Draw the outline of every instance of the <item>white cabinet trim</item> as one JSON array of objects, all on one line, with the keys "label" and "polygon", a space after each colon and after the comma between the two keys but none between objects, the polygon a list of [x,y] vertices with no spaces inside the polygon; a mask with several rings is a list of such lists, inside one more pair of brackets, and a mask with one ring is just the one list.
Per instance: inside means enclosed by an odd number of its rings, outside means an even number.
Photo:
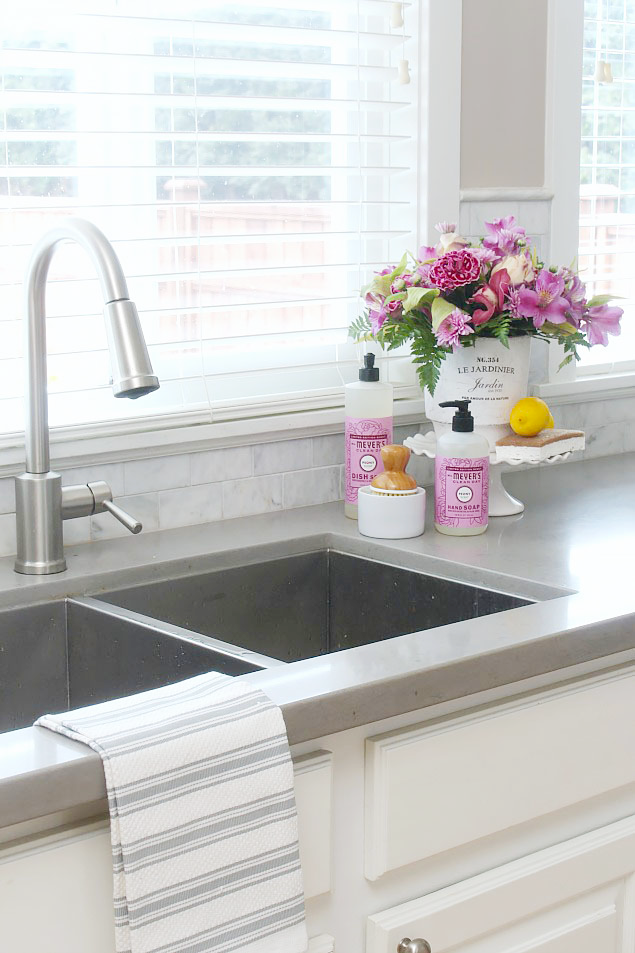
[{"label": "white cabinet trim", "polygon": [[332,805],[333,789],[332,755],[329,751],[320,750],[293,758],[294,778],[298,817],[300,856],[303,873],[305,896],[308,899],[331,891],[332,846]]},{"label": "white cabinet trim", "polygon": [[[373,881],[391,870],[440,853],[635,782],[635,671],[629,668],[497,705],[368,738],[366,744],[365,877]],[[625,752],[625,757],[615,757],[616,750]]]},{"label": "white cabinet trim", "polygon": [[[435,953],[456,947],[487,932],[493,931],[604,884],[629,876],[625,893],[633,897],[633,869],[635,865],[635,817],[624,820],[539,852],[460,883],[368,917],[366,953],[384,953],[395,950],[403,935],[426,937]],[[626,916],[632,934],[633,903]],[[623,950],[634,948],[625,943]],[[622,907],[627,906],[623,896]]]},{"label": "white cabinet trim", "polygon": [[334,953],[335,948],[334,943],[334,938],[328,934],[323,934],[309,939],[308,953]]}]

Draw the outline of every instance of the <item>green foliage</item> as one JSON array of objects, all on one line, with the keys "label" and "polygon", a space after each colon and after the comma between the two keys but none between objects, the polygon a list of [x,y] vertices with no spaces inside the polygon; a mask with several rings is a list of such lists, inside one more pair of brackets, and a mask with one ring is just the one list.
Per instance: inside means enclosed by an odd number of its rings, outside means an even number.
[{"label": "green foliage", "polygon": [[456,309],[455,305],[441,297],[437,297],[432,301],[431,310],[431,324],[434,331],[438,329],[443,320]]},{"label": "green foliage", "polygon": [[417,329],[416,333],[411,342],[411,349],[420,384],[423,390],[427,389],[432,396],[434,394],[440,374],[442,364],[445,358],[446,353],[450,353],[450,349],[444,349],[440,348],[431,327],[422,323]]},{"label": "green foliage", "polygon": [[440,300],[438,296],[440,292],[436,289],[427,289],[416,287],[409,287],[407,291],[403,304],[403,311],[406,313],[414,310],[418,308],[423,308],[432,306],[432,313],[434,316],[434,310],[436,303]]},{"label": "green foliage", "polygon": [[513,318],[511,314],[506,311],[501,314],[491,318],[488,323],[488,327],[494,337],[507,348],[509,348],[509,336]]},{"label": "green foliage", "polygon": [[581,359],[577,348],[583,347],[589,349],[591,345],[582,332],[578,330],[572,325],[565,322],[561,324],[552,324],[546,321],[542,329],[548,332],[547,341],[555,339],[564,348],[565,356],[559,366],[558,370],[574,361],[578,361]]},{"label": "green foliage", "polygon": [[365,314],[353,320],[349,328],[349,337],[350,337],[357,341],[364,341],[373,340],[372,330],[369,317]]},{"label": "green foliage", "polygon": [[349,329],[349,335],[356,341],[375,341],[387,350],[392,350],[409,342],[421,387],[433,394],[437,384],[442,364],[449,349],[439,347],[429,319],[423,311],[405,313],[398,321],[387,320],[378,333],[373,335],[368,315],[363,315],[352,322]]},{"label": "green foliage", "polygon": [[599,294],[592,297],[587,303],[588,308],[604,305],[608,303],[613,300],[621,300],[622,296],[611,294]]}]

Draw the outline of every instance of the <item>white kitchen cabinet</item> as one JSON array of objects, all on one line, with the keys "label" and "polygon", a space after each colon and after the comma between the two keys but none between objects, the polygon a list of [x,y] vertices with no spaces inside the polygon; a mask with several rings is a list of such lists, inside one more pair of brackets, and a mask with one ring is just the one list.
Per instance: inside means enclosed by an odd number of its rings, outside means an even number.
[{"label": "white kitchen cabinet", "polygon": [[395,953],[403,937],[427,939],[433,953],[558,953],[632,953],[635,949],[635,818],[631,817],[440,890],[368,917],[366,953]]},{"label": "white kitchen cabinet", "polygon": [[[106,819],[54,831],[0,848],[0,952],[12,953],[114,953],[114,936],[112,893],[112,859],[109,824]],[[319,749],[294,759],[294,767],[301,855],[307,899],[329,890],[331,877],[331,793],[332,785],[331,754]],[[321,933],[312,939],[309,953],[332,953],[334,939],[327,934]]]},{"label": "white kitchen cabinet", "polygon": [[[301,850],[312,953],[395,953],[402,937],[426,937],[437,953],[635,953],[635,667],[627,666],[546,689],[515,686],[493,696],[475,698],[459,712],[449,703],[332,735],[293,749]],[[0,847],[0,949],[27,953],[112,953],[112,911],[109,830],[104,821],[81,824]]]},{"label": "white kitchen cabinet", "polygon": [[635,782],[635,674],[629,669],[530,696],[374,736],[366,740],[366,821],[365,874],[372,881],[390,871],[485,837]]}]

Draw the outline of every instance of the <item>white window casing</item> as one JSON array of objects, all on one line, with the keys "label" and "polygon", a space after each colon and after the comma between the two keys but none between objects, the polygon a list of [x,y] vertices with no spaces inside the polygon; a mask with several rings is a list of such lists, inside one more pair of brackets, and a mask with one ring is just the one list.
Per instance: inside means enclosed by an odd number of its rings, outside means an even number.
[{"label": "white window casing", "polygon": [[[581,363],[558,372],[560,357],[557,348],[550,348],[549,382],[538,386],[536,392],[554,404],[574,400],[601,400],[630,396],[635,390],[635,288],[633,275],[635,220],[635,7],[630,3],[613,3],[608,0],[570,0],[565,4],[549,0],[547,167],[548,184],[553,192],[551,251],[552,260],[566,262],[576,258],[588,294],[611,293],[624,298],[614,302],[625,310],[621,336],[609,338],[609,347],[596,346],[583,352]],[[598,63],[610,62],[614,83],[598,82]]]}]

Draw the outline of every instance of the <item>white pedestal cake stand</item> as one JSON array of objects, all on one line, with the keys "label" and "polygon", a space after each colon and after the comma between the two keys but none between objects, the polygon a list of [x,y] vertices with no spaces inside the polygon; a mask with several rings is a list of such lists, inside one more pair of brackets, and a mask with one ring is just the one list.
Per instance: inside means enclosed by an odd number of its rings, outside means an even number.
[{"label": "white pedestal cake stand", "polygon": [[[518,514],[524,511],[524,503],[511,496],[502,484],[502,476],[501,465],[496,459],[496,452],[492,449],[490,456],[489,509],[489,516],[506,516]],[[437,436],[434,429],[423,434],[419,433],[411,437],[406,438],[403,442],[413,453],[433,459],[436,455]],[[567,451],[562,453],[557,453],[540,462],[531,462],[531,465],[554,464],[562,461],[569,457],[573,451]],[[509,464],[513,466],[520,466],[520,461]]]}]

